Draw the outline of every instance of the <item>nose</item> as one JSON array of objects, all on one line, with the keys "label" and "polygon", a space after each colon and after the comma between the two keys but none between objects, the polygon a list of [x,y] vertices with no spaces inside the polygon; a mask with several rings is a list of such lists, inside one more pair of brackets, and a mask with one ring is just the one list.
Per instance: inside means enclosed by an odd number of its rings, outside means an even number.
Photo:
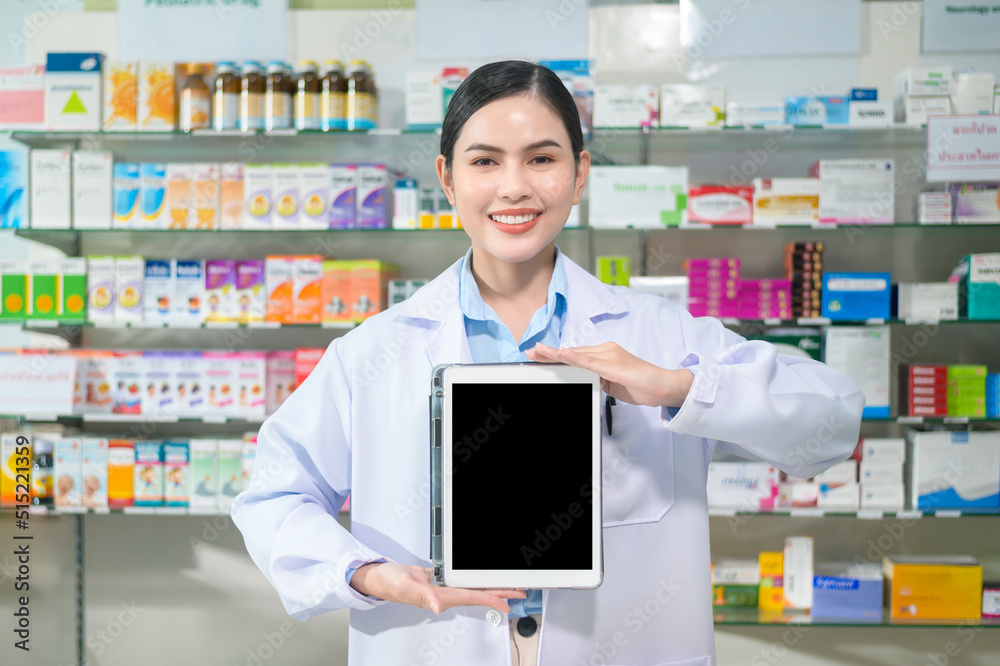
[{"label": "nose", "polygon": [[515,161],[510,161],[503,167],[497,193],[500,198],[515,202],[530,198],[531,194],[531,186],[525,170],[523,166]]}]

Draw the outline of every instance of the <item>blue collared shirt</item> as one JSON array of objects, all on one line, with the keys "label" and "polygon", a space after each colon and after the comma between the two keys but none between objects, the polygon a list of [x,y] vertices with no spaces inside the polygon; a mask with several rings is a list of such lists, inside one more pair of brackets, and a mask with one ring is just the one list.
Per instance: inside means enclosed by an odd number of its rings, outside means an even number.
[{"label": "blue collared shirt", "polygon": [[[567,283],[562,256],[557,247],[555,264],[548,290],[546,304],[535,312],[521,340],[515,341],[512,333],[491,307],[484,302],[471,270],[472,250],[468,252],[461,266],[459,290],[460,307],[464,317],[465,329],[473,361],[477,363],[516,362],[528,360],[525,352],[538,343],[558,348],[565,320]],[[542,590],[528,590],[526,599],[509,599],[510,617],[515,618],[542,613]]]}]

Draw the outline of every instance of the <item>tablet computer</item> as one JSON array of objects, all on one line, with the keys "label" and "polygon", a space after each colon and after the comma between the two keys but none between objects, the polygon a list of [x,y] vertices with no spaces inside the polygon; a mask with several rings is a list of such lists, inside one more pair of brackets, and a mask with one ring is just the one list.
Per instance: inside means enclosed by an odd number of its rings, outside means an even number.
[{"label": "tablet computer", "polygon": [[433,373],[431,403],[432,554],[435,582],[448,586],[468,588],[596,588],[603,579],[601,477],[600,376],[592,371],[560,364],[513,363],[509,364],[459,364],[438,366]]}]

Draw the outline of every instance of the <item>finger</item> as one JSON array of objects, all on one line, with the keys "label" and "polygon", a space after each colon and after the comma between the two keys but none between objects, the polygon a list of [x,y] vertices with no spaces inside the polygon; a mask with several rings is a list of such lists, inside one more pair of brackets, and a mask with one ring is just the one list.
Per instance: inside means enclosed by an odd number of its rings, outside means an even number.
[{"label": "finger", "polygon": [[446,588],[440,587],[434,589],[429,597],[429,608],[437,614],[450,608],[464,606],[482,606],[489,607],[504,613],[509,613],[510,607],[503,599],[486,592],[457,588]]}]

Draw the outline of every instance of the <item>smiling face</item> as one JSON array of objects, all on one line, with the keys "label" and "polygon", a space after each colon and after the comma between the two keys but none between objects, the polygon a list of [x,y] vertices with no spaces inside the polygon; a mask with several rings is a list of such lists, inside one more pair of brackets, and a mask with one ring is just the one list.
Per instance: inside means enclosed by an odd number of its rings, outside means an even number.
[{"label": "smiling face", "polygon": [[443,187],[472,243],[475,260],[480,267],[484,262],[521,263],[531,260],[544,250],[551,249],[573,206],[580,201],[589,168],[589,153],[581,151],[579,163],[574,159],[569,134],[561,118],[536,96],[519,95],[496,100],[478,109],[464,124],[455,143],[451,169],[447,168],[445,156],[438,156],[438,172]]}]

